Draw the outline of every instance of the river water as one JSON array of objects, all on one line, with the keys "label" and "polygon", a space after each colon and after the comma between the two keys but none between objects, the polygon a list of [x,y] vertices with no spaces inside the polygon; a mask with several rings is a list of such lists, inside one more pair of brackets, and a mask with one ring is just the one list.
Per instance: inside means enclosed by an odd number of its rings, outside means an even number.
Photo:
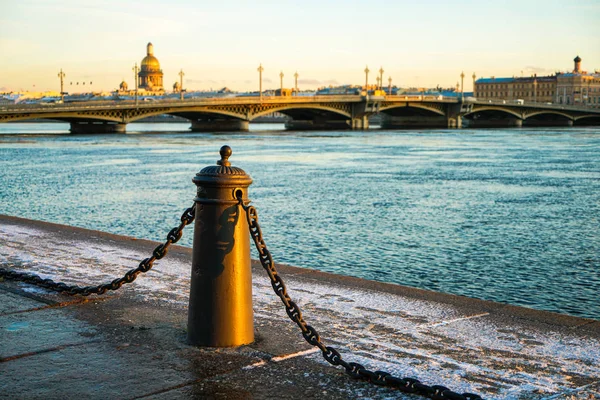
[{"label": "river water", "polygon": [[[161,241],[185,208],[192,205],[196,190],[191,179],[202,167],[216,163],[219,148],[226,143],[233,148],[232,165],[243,168],[254,180],[248,195],[258,209],[264,236],[276,262],[353,276],[586,317],[600,320],[600,128],[571,128],[460,130],[345,131],[285,132],[280,125],[251,125],[250,133],[220,134],[189,133],[187,124],[130,124],[126,135],[65,135],[68,124],[0,124],[0,213],[65,224]],[[192,235],[189,227],[181,243],[190,246]]]}]

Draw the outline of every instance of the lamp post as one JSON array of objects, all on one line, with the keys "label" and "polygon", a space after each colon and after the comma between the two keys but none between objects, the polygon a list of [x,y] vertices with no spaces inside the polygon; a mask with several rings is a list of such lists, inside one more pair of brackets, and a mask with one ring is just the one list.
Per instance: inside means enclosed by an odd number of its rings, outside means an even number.
[{"label": "lamp post", "polygon": [[534,75],[533,86],[533,94],[534,100],[533,98],[534,103],[537,102],[537,90],[538,82],[537,84],[537,79]]},{"label": "lamp post", "polygon": [[370,71],[368,68],[368,66],[367,65],[364,71],[366,76],[365,77],[365,89],[368,96],[368,75]]},{"label": "lamp post", "polygon": [[262,72],[264,71],[264,67],[263,69],[262,64],[260,64],[257,70],[259,73],[259,96],[261,103],[262,101]]},{"label": "lamp post", "polygon": [[135,91],[135,104],[137,107],[138,103],[138,73],[139,69],[137,65],[137,63],[135,63],[135,65],[132,69],[134,72]]},{"label": "lamp post", "polygon": [[380,88],[380,78],[378,75],[376,78],[376,90],[379,90]]},{"label": "lamp post", "polygon": [[473,82],[473,97],[477,96],[476,95],[476,87],[475,83],[476,79],[476,75],[474,72],[472,76]]},{"label": "lamp post", "polygon": [[382,90],[383,80],[383,75],[384,71],[382,67],[380,67],[379,74],[380,72],[380,77],[379,81],[380,85],[379,84],[379,89]]},{"label": "lamp post", "polygon": [[64,72],[62,71],[62,67],[58,75],[58,76],[60,79],[60,88],[61,102],[64,102],[64,77],[66,76]]},{"label": "lamp post", "polygon": [[284,73],[281,71],[279,75],[280,77],[280,96],[283,96],[283,81]]},{"label": "lamp post", "polygon": [[456,87],[456,92],[458,95],[459,91],[459,85],[460,87],[459,82],[457,82]]},{"label": "lamp post", "polygon": [[464,71],[462,71],[460,76],[461,78],[461,101],[464,97],[464,78],[465,76]]},{"label": "lamp post", "polygon": [[297,71],[296,71],[294,75],[295,81],[295,91],[297,95],[298,92],[298,79],[299,75]]},{"label": "lamp post", "polygon": [[183,76],[185,75],[182,69],[181,69],[178,75],[180,76],[180,100],[184,101],[183,100]]},{"label": "lamp post", "polygon": [[391,95],[392,93],[392,79],[390,76],[388,79],[389,86],[388,84],[388,95]]}]

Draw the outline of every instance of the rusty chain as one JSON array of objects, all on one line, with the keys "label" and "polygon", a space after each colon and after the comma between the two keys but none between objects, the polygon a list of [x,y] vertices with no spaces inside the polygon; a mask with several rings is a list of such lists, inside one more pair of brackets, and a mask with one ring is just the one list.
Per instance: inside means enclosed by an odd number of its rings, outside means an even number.
[{"label": "rusty chain", "polygon": [[242,199],[238,198],[240,204],[246,213],[250,234],[255,244],[261,264],[270,278],[273,289],[285,306],[286,312],[290,319],[298,325],[305,340],[310,344],[320,349],[325,360],[335,366],[342,366],[351,377],[357,379],[364,379],[373,384],[392,387],[406,393],[413,393],[435,399],[468,400],[482,400],[481,396],[471,393],[458,393],[440,385],[429,386],[413,378],[399,378],[383,371],[372,371],[355,362],[346,362],[335,348],[325,345],[322,341],[318,332],[304,320],[301,311],[297,305],[288,295],[286,286],[276,270],[272,256],[265,243],[258,220],[258,214],[255,207],[245,205]]},{"label": "rusty chain", "polygon": [[88,286],[82,287],[74,285],[68,285],[64,283],[42,278],[38,275],[21,272],[17,272],[0,268],[0,277],[11,280],[17,280],[36,285],[47,289],[72,295],[78,295],[87,296],[93,294],[101,295],[110,290],[118,290],[123,284],[133,282],[139,274],[148,272],[153,266],[154,261],[161,259],[166,255],[171,244],[178,242],[182,236],[185,227],[194,221],[196,204],[185,210],[181,217],[181,222],[178,227],[174,228],[168,233],[166,241],[155,248],[151,257],[143,259],[137,268],[129,270],[123,277],[115,279],[112,282],[95,286]]}]

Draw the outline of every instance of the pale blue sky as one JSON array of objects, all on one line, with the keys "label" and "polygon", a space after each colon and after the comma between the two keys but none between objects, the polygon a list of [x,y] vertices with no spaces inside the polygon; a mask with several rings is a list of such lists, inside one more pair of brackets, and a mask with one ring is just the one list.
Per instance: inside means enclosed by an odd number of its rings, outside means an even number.
[{"label": "pale blue sky", "polygon": [[258,1],[226,0],[209,2],[200,0],[145,1],[35,0],[0,0],[0,88],[32,90],[58,90],[58,69],[64,68],[67,82],[92,81],[94,90],[113,90],[123,78],[133,87],[133,65],[144,57],[147,42],[152,42],[165,76],[165,86],[170,87],[178,78],[177,74],[181,68],[185,71],[184,87],[195,89],[229,87],[235,90],[256,90],[258,85],[257,64],[263,63],[265,87],[279,87],[279,72],[284,71],[284,86],[293,87],[293,74],[297,69],[301,88],[312,88],[328,84],[363,83],[365,64],[371,68],[370,82],[374,82],[376,70],[383,66],[385,82],[389,76],[400,86],[454,86],[462,70],[466,73],[465,90],[470,90],[473,71],[478,77],[544,74],[572,69],[575,55],[580,54],[585,70],[600,69],[600,0],[532,1],[528,0],[484,1],[397,0],[393,1],[330,1],[298,0]]}]

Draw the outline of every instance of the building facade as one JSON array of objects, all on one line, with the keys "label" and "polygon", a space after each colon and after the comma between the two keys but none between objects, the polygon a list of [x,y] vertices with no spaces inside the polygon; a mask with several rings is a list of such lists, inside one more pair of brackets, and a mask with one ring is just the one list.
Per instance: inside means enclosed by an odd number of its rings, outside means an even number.
[{"label": "building facade", "polygon": [[550,103],[586,106],[593,107],[600,107],[600,72],[591,73],[581,70],[581,59],[578,55],[574,60],[574,68],[572,72],[564,73],[558,73],[548,76],[541,76],[502,78],[483,78],[475,81],[474,96],[481,100],[508,101],[520,101]]},{"label": "building facade", "polygon": [[138,87],[147,91],[154,92],[159,92],[164,91],[163,82],[163,73],[160,67],[160,64],[158,60],[154,55],[153,47],[152,43],[147,43],[147,54],[141,62],[140,71],[138,74]]}]

